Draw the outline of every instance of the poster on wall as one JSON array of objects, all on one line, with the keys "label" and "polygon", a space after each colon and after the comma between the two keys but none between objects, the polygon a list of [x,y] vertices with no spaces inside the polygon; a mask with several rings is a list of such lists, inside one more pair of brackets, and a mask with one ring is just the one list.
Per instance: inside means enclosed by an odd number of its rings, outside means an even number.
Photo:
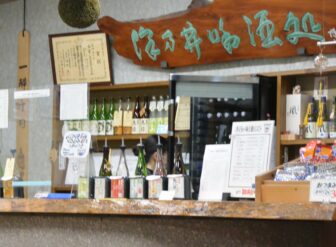
[{"label": "poster on wall", "polygon": [[92,83],[112,83],[112,71],[109,39],[107,35],[98,31],[94,31],[90,32],[73,33],[63,34],[57,34],[49,35],[49,41],[51,56],[51,60],[54,82],[56,84]]}]

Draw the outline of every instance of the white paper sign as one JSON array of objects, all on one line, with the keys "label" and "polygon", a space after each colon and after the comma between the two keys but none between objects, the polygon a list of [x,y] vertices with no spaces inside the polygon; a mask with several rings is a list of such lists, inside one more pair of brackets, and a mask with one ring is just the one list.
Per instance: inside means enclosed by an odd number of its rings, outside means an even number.
[{"label": "white paper sign", "polygon": [[80,120],[88,118],[88,84],[75,84],[71,85],[61,85],[60,112],[60,120]]},{"label": "white paper sign", "polygon": [[270,169],[275,166],[274,160],[275,142],[275,134],[274,121],[251,121],[249,122],[234,122],[232,126],[231,143],[231,153],[230,168],[228,173],[228,178],[225,187],[225,191],[231,193],[231,197],[248,198],[255,198],[255,176]]},{"label": "white paper sign", "polygon": [[161,200],[172,201],[175,195],[175,191],[173,190],[169,190],[171,191],[161,191],[159,198],[159,200]]},{"label": "white paper sign", "polygon": [[310,181],[310,196],[309,200],[312,202],[336,202],[336,179],[314,179]]},{"label": "white paper sign", "polygon": [[40,89],[38,90],[30,90],[18,91],[14,92],[14,98],[15,100],[22,99],[28,99],[37,98],[50,97],[50,89]]},{"label": "white paper sign", "polygon": [[9,98],[8,93],[8,89],[4,89],[6,90],[0,90],[0,129],[8,128],[8,104]]},{"label": "white paper sign", "polygon": [[201,177],[200,187],[198,200],[207,201],[221,201],[225,183],[225,179],[228,178],[226,174],[230,165],[230,152],[231,146],[228,144],[221,144],[219,145],[206,145],[203,161],[203,165]]},{"label": "white paper sign", "polygon": [[15,158],[7,158],[4,172],[4,176],[1,179],[5,181],[8,180],[12,179],[14,175],[14,168],[15,162]]},{"label": "white paper sign", "polygon": [[90,145],[91,140],[91,136],[90,132],[82,131],[70,131],[65,134],[63,141],[61,150],[61,154],[63,157],[70,158],[84,158],[88,156]]},{"label": "white paper sign", "polygon": [[86,175],[87,159],[88,158],[70,158],[68,164],[68,166],[65,179],[65,184],[67,185],[78,184],[78,179],[80,176],[84,176]]},{"label": "white paper sign", "polygon": [[179,99],[179,100],[176,112],[175,123],[175,130],[180,130],[178,131],[186,130],[190,130],[190,113],[191,103],[191,99],[190,97],[182,96]]}]

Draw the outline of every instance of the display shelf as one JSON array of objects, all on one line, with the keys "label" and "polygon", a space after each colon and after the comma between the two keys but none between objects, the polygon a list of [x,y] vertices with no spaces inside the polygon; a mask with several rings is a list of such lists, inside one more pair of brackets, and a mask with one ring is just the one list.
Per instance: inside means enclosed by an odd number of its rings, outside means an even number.
[{"label": "display shelf", "polygon": [[[130,134],[128,135],[123,135],[105,136],[97,136],[93,137],[94,140],[101,141],[105,141],[105,138],[108,141],[113,141],[122,140],[123,137],[125,141],[126,140],[134,140],[145,139],[152,134]],[[159,135],[165,138],[169,137],[168,136],[167,134],[162,134],[164,135]]]},{"label": "display shelf", "polygon": [[90,91],[92,92],[105,91],[122,90],[133,89],[145,89],[165,87],[168,88],[169,84],[169,82],[167,81],[157,81],[159,82],[154,82],[142,83],[144,82],[138,83],[134,83],[109,85],[96,85],[92,84],[90,87]]},{"label": "display shelf", "polygon": [[[281,140],[281,145],[286,146],[305,145],[309,142],[313,140],[316,140],[314,139],[298,139],[296,140]],[[318,140],[322,142],[322,143],[329,144],[333,144],[336,139],[316,139]]]},{"label": "display shelf", "polygon": [[257,203],[250,201],[226,202],[213,202],[191,201],[180,200],[172,201],[146,200],[113,199],[93,200],[78,200],[80,199],[64,200],[32,199],[0,199],[0,213],[25,213],[48,214],[82,214],[99,215],[162,216],[185,217],[237,218],[242,219],[257,219],[280,220],[296,220],[319,221],[336,221],[335,211],[336,209],[336,204],[306,203]]}]

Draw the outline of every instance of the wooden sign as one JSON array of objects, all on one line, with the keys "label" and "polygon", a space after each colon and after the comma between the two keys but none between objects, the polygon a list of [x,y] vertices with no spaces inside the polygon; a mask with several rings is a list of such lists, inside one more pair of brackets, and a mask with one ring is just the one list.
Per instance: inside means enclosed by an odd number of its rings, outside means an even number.
[{"label": "wooden sign", "polygon": [[[15,99],[16,115],[17,120],[16,123],[16,168],[19,172],[20,177],[24,180],[28,180],[28,172],[29,150],[29,99],[20,99],[16,100]],[[28,90],[30,87],[30,33],[25,30],[18,33],[18,69],[17,90],[20,91]]]},{"label": "wooden sign", "polygon": [[[104,17],[98,20],[98,25],[100,29],[113,37],[113,46],[120,55],[130,59],[136,64],[149,66],[178,67],[200,64],[206,64],[224,62],[234,60],[239,60],[263,58],[277,58],[294,56],[298,55],[298,48],[304,48],[306,54],[310,55],[319,53],[319,49],[316,44],[317,41],[330,40],[328,31],[336,26],[336,6],[334,0],[298,0],[294,2],[290,0],[215,0],[207,5],[198,7],[194,4],[184,12],[154,19],[128,22],[120,22],[110,17]],[[336,52],[336,46],[329,46],[322,52],[327,53]]]}]

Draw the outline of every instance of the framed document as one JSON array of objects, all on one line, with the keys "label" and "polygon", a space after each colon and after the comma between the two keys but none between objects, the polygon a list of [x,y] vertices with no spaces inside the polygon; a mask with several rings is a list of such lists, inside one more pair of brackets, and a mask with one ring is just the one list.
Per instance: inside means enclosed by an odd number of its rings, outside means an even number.
[{"label": "framed document", "polygon": [[112,83],[111,54],[109,40],[107,35],[99,31],[92,31],[90,32],[86,32],[49,35],[49,41],[51,57],[51,61],[54,81],[55,84],[94,83]]}]

